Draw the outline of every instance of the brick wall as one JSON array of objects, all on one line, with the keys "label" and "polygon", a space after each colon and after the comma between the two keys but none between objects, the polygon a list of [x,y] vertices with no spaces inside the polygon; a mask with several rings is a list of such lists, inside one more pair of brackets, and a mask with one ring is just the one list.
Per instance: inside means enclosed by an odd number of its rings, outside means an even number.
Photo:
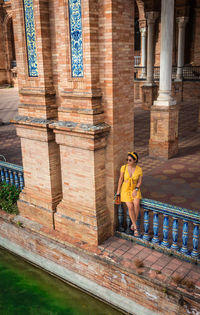
[{"label": "brick wall", "polygon": [[[15,223],[8,222],[4,215],[0,214],[0,244],[3,240],[7,248],[11,245],[15,253],[19,254],[55,274],[73,283],[80,276],[89,281],[88,285],[84,287],[84,283],[83,279],[77,284],[89,292],[102,298],[132,314],[155,314],[159,313],[165,315],[187,314],[193,311],[196,315],[199,311],[199,306],[198,291],[194,294],[193,290],[186,290],[180,287],[172,286],[170,282],[167,284],[162,282],[162,277],[154,279],[153,274],[158,274],[151,269],[152,273],[150,278],[145,274],[143,275],[141,270],[135,270],[130,268],[131,261],[129,267],[118,262],[111,258],[104,255],[100,247],[94,252],[88,252],[72,245],[69,246],[66,242],[59,243],[54,240],[55,236],[52,233],[48,235],[40,228],[40,233],[38,233],[36,224],[31,224],[26,221],[22,228],[17,227]],[[69,278],[70,271],[75,273],[75,278]],[[100,285],[101,289],[96,290],[96,285]],[[112,293],[117,293],[118,300]],[[122,302],[119,304],[119,297]],[[19,250],[19,245],[21,248],[21,253]]]}]

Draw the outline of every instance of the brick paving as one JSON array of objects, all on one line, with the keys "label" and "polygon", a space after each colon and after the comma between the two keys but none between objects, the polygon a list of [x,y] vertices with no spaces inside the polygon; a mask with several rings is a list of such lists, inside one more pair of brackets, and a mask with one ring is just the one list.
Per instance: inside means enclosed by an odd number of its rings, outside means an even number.
[{"label": "brick paving", "polygon": [[135,114],[135,141],[134,146],[140,157],[140,165],[142,168],[144,174],[142,188],[142,193],[143,197],[165,202],[197,211],[200,211],[200,132],[190,131],[186,136],[184,130],[180,125],[179,142],[179,152],[177,156],[167,161],[150,158],[148,155],[148,146],[150,122],[150,112],[136,107]]},{"label": "brick paving", "polygon": [[137,273],[155,281],[159,281],[160,282],[167,287],[175,287],[179,290],[188,292],[199,298],[200,292],[200,265],[196,265],[159,252],[153,249],[147,248],[136,243],[126,240],[118,238],[114,236],[104,242],[99,248],[101,250],[101,254],[109,258],[113,261],[126,268],[131,272]]}]

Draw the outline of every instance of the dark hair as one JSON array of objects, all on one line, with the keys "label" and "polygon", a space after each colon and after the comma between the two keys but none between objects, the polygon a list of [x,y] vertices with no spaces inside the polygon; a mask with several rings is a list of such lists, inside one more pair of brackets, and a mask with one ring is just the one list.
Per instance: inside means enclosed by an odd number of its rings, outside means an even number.
[{"label": "dark hair", "polygon": [[[128,156],[130,156],[137,164],[139,159],[138,157],[138,154],[136,152],[133,152],[133,154],[132,153],[128,153]],[[133,155],[133,154],[135,154]],[[134,156],[134,155],[136,155]],[[136,156],[136,158],[135,157]]]}]

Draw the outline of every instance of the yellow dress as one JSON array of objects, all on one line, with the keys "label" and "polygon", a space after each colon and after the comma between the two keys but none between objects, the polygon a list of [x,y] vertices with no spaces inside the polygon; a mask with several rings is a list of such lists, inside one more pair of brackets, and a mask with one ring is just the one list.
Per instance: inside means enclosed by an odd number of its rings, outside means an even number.
[{"label": "yellow dress", "polygon": [[139,177],[143,175],[142,169],[137,164],[133,174],[131,178],[128,171],[128,166],[127,164],[122,166],[120,172],[123,172],[124,174],[124,180],[121,189],[121,194],[120,192],[122,202],[131,202],[136,198],[142,199],[140,188],[137,192],[137,193],[136,197],[132,198],[132,193],[136,186],[138,182]]}]

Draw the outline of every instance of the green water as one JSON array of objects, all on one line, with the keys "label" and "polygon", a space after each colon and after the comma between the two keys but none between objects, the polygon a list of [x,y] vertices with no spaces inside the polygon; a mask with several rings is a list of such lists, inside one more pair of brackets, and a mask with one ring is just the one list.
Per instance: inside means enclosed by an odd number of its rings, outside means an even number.
[{"label": "green water", "polygon": [[55,315],[65,314],[76,315],[120,315],[122,313],[114,309],[110,306],[69,285],[41,270],[35,267],[21,259],[0,248],[0,315]]}]

